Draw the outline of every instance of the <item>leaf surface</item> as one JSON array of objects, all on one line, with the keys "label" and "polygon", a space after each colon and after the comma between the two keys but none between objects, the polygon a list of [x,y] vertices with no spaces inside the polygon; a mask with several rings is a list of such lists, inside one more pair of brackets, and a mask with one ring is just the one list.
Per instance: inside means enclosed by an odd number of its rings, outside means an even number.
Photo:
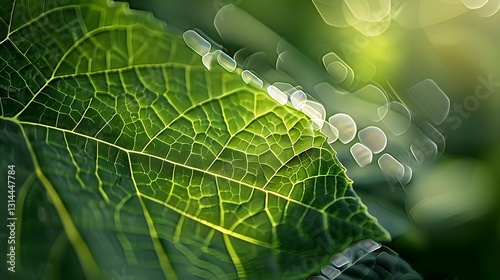
[{"label": "leaf surface", "polygon": [[274,279],[281,277],[304,279],[318,270],[332,254],[361,239],[388,240],[388,235],[366,211],[324,135],[315,130],[305,115],[289,107],[280,105],[263,92],[245,85],[237,73],[228,73],[218,66],[209,71],[201,64],[201,59],[184,44],[182,37],[148,14],[131,11],[123,4],[81,0],[19,1],[0,0],[0,143],[2,168],[9,164],[16,164],[16,223],[17,277],[23,279],[107,279],[130,275],[138,279]]}]

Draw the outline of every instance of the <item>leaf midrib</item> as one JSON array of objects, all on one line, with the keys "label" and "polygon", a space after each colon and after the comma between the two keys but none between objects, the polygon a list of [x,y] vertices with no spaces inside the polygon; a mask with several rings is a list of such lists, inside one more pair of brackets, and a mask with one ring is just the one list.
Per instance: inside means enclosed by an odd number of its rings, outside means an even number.
[{"label": "leaf midrib", "polygon": [[[295,203],[308,209],[316,211],[324,215],[329,215],[324,210],[316,208],[299,201],[290,198],[284,195],[274,192],[263,189],[244,182],[239,181],[235,179],[229,178],[222,175],[198,168],[181,164],[158,156],[154,155],[145,154],[140,152],[129,150],[111,143],[105,141],[97,138],[93,138],[87,135],[61,128],[57,128],[47,125],[29,122],[16,120],[11,118],[0,117],[0,119],[11,121],[16,123],[20,125],[26,125],[43,127],[47,129],[51,129],[60,131],[64,133],[68,133],[94,141],[98,142],[123,151],[128,154],[136,154],[142,156],[146,156],[178,166],[199,172],[208,174],[215,177],[233,182],[253,189],[259,191],[278,197],[290,202]],[[294,156],[296,157],[303,153],[304,153],[315,147],[310,147]],[[327,174],[330,176],[339,176],[332,174]],[[331,201],[332,203],[339,200],[337,199]],[[184,212],[180,211],[179,213],[184,215]],[[161,202],[162,206],[165,203]],[[346,197],[341,199],[347,199]]]}]

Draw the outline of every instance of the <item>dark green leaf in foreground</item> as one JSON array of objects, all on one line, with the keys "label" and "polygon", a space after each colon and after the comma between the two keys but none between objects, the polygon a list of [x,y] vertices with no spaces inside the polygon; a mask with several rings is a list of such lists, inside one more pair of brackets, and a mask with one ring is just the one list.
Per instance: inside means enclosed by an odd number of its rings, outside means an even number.
[{"label": "dark green leaf in foreground", "polygon": [[20,279],[108,279],[126,274],[141,279],[249,278],[272,279],[283,277],[302,279],[317,272],[330,255],[361,239],[387,240],[387,234],[367,212],[354,192],[325,137],[313,129],[305,115],[273,101],[267,94],[246,86],[238,74],[225,72],[218,68],[208,71],[201,65],[201,59],[186,46],[180,37],[168,32],[165,24],[144,13],[131,12],[124,5],[108,4],[104,1],[16,1],[0,0],[0,145],[2,171],[9,164],[15,164],[17,185],[16,273],[8,276]]}]

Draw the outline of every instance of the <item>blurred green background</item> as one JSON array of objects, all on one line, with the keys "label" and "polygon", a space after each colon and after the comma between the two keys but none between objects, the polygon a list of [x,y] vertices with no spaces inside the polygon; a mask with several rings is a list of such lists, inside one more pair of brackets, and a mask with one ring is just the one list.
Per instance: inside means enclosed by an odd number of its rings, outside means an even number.
[{"label": "blurred green background", "polygon": [[[427,279],[500,279],[500,271],[497,267],[500,259],[500,183],[500,101],[500,13],[496,12],[500,6],[500,0],[434,0],[364,1],[316,1],[317,6],[310,0],[163,0],[129,0],[132,8],[151,11],[158,17],[177,27],[181,31],[195,28],[202,31],[225,48],[232,55],[240,48],[220,39],[212,23],[218,10],[228,4],[232,4],[248,13],[294,46],[312,61],[319,64],[325,48],[334,52],[353,68],[354,72],[368,82],[373,82],[405,99],[408,87],[426,79],[433,79],[450,99],[451,109],[447,120],[438,126],[446,139],[446,152],[432,165],[416,170],[412,181],[405,189],[409,192],[398,198],[402,201],[390,207],[398,216],[405,215],[410,205],[418,204],[425,197],[435,201],[424,206],[418,220],[413,217],[414,223],[406,227],[403,233],[395,237],[391,246],[420,273]],[[354,27],[350,18],[373,14],[366,13],[370,8],[374,11],[386,9],[390,6],[382,24],[388,28],[365,34]],[[369,194],[381,201],[388,200],[394,195],[374,184]],[[329,13],[336,20],[345,17],[344,24],[328,25],[323,17]],[[241,31],[248,39],[259,38],[259,33],[250,28]],[[482,100],[475,97],[478,87],[491,93]],[[366,24],[376,24],[372,18],[367,18]]]}]

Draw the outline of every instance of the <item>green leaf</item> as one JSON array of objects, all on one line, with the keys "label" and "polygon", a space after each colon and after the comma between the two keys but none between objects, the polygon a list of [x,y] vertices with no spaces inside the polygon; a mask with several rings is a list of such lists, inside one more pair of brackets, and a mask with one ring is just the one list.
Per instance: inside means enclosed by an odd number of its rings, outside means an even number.
[{"label": "green leaf", "polygon": [[201,59],[185,45],[181,37],[149,14],[131,11],[125,5],[103,1],[74,1],[70,0],[22,1],[0,0],[0,142],[2,171],[15,164],[16,176],[16,272],[8,276],[20,279],[106,279],[133,276],[137,279],[195,279],[278,278],[303,279],[319,270],[332,254],[361,239],[388,240],[388,235],[365,210],[323,134],[315,130],[306,116],[289,107],[280,105],[263,92],[245,85],[238,73],[228,73],[218,66],[209,71],[201,64]]}]

